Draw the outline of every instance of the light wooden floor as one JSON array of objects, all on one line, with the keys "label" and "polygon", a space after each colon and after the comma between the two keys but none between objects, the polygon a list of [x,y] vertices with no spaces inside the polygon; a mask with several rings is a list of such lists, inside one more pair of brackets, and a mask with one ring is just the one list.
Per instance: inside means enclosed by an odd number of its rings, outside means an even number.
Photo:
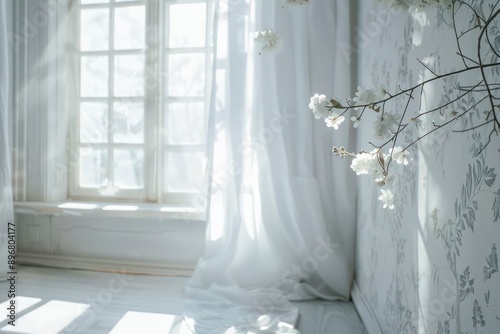
[{"label": "light wooden floor", "polygon": [[[119,269],[114,273],[109,273],[34,267],[21,267],[18,271],[16,286],[17,303],[16,326],[9,326],[7,316],[7,282],[0,283],[0,310],[0,333],[48,334],[52,333],[77,334],[101,334],[105,333],[122,334],[190,334],[189,330],[184,328],[180,316],[182,312],[182,303],[183,287],[188,278],[183,277],[168,277],[141,275],[129,275],[121,274]],[[351,334],[365,333],[352,303],[316,302],[297,303],[301,313],[299,328],[303,334],[327,334],[336,333]]]}]

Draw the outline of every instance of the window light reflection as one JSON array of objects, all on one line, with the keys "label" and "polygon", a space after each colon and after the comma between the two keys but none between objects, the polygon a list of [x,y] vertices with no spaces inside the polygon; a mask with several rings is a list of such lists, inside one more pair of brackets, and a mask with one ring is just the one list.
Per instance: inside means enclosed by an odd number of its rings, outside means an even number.
[{"label": "window light reflection", "polygon": [[138,206],[122,205],[108,205],[104,207],[103,206],[102,210],[107,211],[134,211],[138,210]]},{"label": "window light reflection", "polygon": [[180,212],[185,213],[190,213],[203,212],[201,211],[191,207],[163,207],[159,210],[162,212],[171,212],[176,213]]},{"label": "window light reflection", "polygon": [[58,206],[58,208],[67,209],[74,209],[91,210],[96,208],[98,206],[95,204],[77,203],[73,203],[67,202],[69,203],[65,203]]}]

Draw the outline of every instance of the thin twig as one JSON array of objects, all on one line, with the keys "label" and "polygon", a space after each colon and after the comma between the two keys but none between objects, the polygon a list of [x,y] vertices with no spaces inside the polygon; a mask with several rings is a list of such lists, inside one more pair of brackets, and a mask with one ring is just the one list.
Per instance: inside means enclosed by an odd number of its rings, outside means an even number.
[{"label": "thin twig", "polygon": [[493,51],[497,58],[500,58],[500,54],[497,52],[495,48],[492,44],[490,40],[489,35],[487,29],[486,30],[486,38],[489,45],[492,51]]},{"label": "thin twig", "polygon": [[469,33],[469,32],[478,28],[480,28],[480,26],[478,25],[476,25],[472,27],[461,33],[458,37],[459,39],[463,37],[465,35]]},{"label": "thin twig", "polygon": [[417,59],[418,62],[433,74],[433,75],[438,76],[437,74],[424,63],[419,59]]},{"label": "thin twig", "polygon": [[454,130],[451,132],[458,133],[462,133],[466,132],[471,131],[484,126],[494,121],[495,120],[492,120],[485,122],[481,124],[467,129],[461,130]]},{"label": "thin twig", "polygon": [[393,154],[397,139],[398,135],[402,132],[401,128],[403,119],[404,119],[406,112],[407,114],[408,108],[410,103],[413,98],[412,95],[413,90],[411,93],[410,91],[410,93],[405,107],[398,126],[398,130],[394,136],[393,137],[393,143],[391,153],[391,157],[388,162],[387,166],[385,171],[387,176],[389,172],[389,168],[392,161],[392,154]]},{"label": "thin twig", "polygon": [[495,9],[500,2],[500,0],[497,0],[497,1],[494,6],[493,6],[491,10],[490,17],[488,18],[489,20],[492,16]]},{"label": "thin twig", "polygon": [[[481,66],[474,66],[468,67],[463,69],[454,71],[431,78],[420,83],[410,88],[401,91],[393,95],[387,94],[391,96],[390,97],[371,103],[367,104],[352,106],[351,105],[347,106],[342,106],[342,108],[347,108],[351,109],[355,108],[368,107],[373,104],[380,104],[391,100],[395,97],[405,94],[419,87],[427,84],[434,81],[450,76],[459,74],[470,71],[476,70],[481,68]],[[498,63],[484,64],[482,66],[483,69],[492,67],[496,67],[500,66],[500,62],[496,62]]]},{"label": "thin twig", "polygon": [[[486,21],[486,20],[478,14],[474,8],[468,3],[462,0],[457,0],[455,1],[463,4],[470,8],[473,12],[477,18],[479,18],[484,24]],[[490,17],[491,19],[491,16]]]},{"label": "thin twig", "polygon": [[[410,147],[416,143],[429,135],[434,132],[448,125],[452,122],[462,117],[471,110],[472,107],[471,107],[459,115],[442,124],[443,125],[435,125],[435,128],[427,133],[421,136],[408,145],[403,149],[403,151],[408,149]],[[474,108],[477,104],[473,106]]]},{"label": "thin twig", "polygon": [[[425,112],[422,112],[413,119],[417,119],[422,116],[436,111],[448,106],[449,105],[459,100],[472,92],[472,90],[468,90],[470,91],[467,91],[463,94],[448,102],[433,109],[429,110]],[[481,101],[482,101],[485,99],[483,98]],[[480,84],[479,82],[478,86]],[[477,86],[478,85],[474,86],[477,87]]]},{"label": "thin twig", "polygon": [[476,157],[478,156],[484,151],[491,141],[491,136],[492,138],[493,133],[497,133],[497,131],[494,126],[494,128],[490,133],[488,137],[488,140],[482,148],[477,154]]},{"label": "thin twig", "polygon": [[495,105],[493,101],[492,94],[487,81],[482,61],[481,52],[481,41],[484,34],[487,30],[490,23],[493,22],[494,18],[499,15],[500,11],[500,9],[493,14],[485,24],[485,25],[479,36],[478,41],[478,49],[477,51],[478,55],[478,59],[480,67],[481,74],[486,88],[488,92],[490,103],[492,109],[494,119],[496,124],[495,129],[497,125],[499,127],[500,127],[500,123],[495,112]]},{"label": "thin twig", "polygon": [[479,65],[479,63],[473,59],[469,57],[464,55],[457,51],[456,54],[463,58],[464,58],[472,62],[477,65]]},{"label": "thin twig", "polygon": [[[461,88],[458,88],[459,91],[463,91],[480,92],[487,92],[487,89],[483,88],[479,89],[471,89],[473,90],[469,89],[460,87]],[[493,91],[500,90],[500,87],[492,88],[490,86],[490,90]]]}]

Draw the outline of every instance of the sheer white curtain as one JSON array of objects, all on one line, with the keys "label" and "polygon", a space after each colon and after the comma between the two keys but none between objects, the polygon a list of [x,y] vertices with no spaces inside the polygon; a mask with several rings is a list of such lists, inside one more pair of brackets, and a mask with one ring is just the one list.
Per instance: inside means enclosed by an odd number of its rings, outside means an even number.
[{"label": "sheer white curtain", "polygon": [[1,249],[0,256],[0,268],[1,272],[0,276],[4,276],[8,270],[7,265],[7,241],[8,223],[13,221],[13,209],[10,166],[9,139],[9,128],[8,124],[9,114],[9,83],[8,79],[9,67],[8,49],[7,6],[7,1],[0,1],[0,245]]},{"label": "sheer white curtain", "polygon": [[[330,149],[335,144],[353,144],[347,125],[341,133],[328,129],[322,121],[316,121],[308,107],[310,96],[319,91],[343,97],[351,95],[350,62],[338,51],[340,43],[349,43],[350,25],[350,4],[346,1],[312,1],[307,5],[289,9],[276,0],[232,1],[225,6],[221,4],[218,14],[219,20],[218,48],[227,56],[225,108],[220,108],[215,102],[212,115],[213,175],[206,251],[186,289],[185,319],[194,333],[296,333],[295,326],[299,315],[296,308],[288,301],[321,298],[332,300],[349,300],[354,264],[355,181],[346,164],[333,158]],[[285,46],[278,54],[261,54],[252,41],[253,31],[274,28],[282,37]]]}]

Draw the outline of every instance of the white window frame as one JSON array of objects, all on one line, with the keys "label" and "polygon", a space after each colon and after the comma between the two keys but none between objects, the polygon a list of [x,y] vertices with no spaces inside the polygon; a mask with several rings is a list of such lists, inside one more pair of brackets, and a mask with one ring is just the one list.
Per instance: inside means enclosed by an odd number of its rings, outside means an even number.
[{"label": "white window frame", "polygon": [[[68,177],[68,199],[98,202],[105,201],[151,202],[175,206],[190,206],[195,202],[200,205],[200,194],[195,192],[168,192],[163,190],[164,174],[167,166],[163,166],[163,156],[164,150],[168,152],[189,151],[207,153],[206,145],[180,145],[174,146],[163,143],[162,132],[158,127],[164,124],[163,111],[169,102],[203,102],[205,106],[205,115],[207,119],[210,99],[211,68],[213,49],[211,43],[212,18],[213,4],[212,0],[138,0],[116,3],[84,5],[84,8],[110,8],[110,19],[109,50],[101,52],[83,52],[79,50],[80,9],[79,0],[74,0],[75,4],[71,7],[70,22],[75,22],[70,30],[69,37],[78,46],[72,48],[67,61],[69,67],[67,82],[76,84],[68,90],[66,103],[69,114],[69,130],[67,152],[69,170]],[[144,159],[144,190],[121,190],[117,196],[103,196],[95,189],[82,188],[78,186],[79,164],[70,160],[78,159],[79,131],[79,100],[107,101],[111,118],[112,103],[118,99],[113,96],[113,56],[117,54],[126,54],[131,51],[112,51],[114,18],[114,8],[128,6],[142,3],[146,7],[145,72],[145,79],[159,83],[152,88],[145,81],[144,110]],[[165,90],[163,86],[168,78],[162,77],[161,73],[168,73],[168,55],[178,53],[205,53],[205,91],[203,97],[176,97],[164,96]],[[168,43],[169,34],[167,21],[169,6],[173,4],[190,4],[193,3],[207,3],[205,47],[197,48],[169,49],[164,43]],[[108,54],[108,86],[109,96],[104,98],[79,98],[80,57],[83,54]],[[113,168],[112,159],[108,159],[108,168]],[[200,192],[205,193],[206,183]],[[166,38],[162,38],[160,31],[164,32]],[[108,141],[108,148],[115,146]],[[208,118],[205,122],[207,128]]]}]

